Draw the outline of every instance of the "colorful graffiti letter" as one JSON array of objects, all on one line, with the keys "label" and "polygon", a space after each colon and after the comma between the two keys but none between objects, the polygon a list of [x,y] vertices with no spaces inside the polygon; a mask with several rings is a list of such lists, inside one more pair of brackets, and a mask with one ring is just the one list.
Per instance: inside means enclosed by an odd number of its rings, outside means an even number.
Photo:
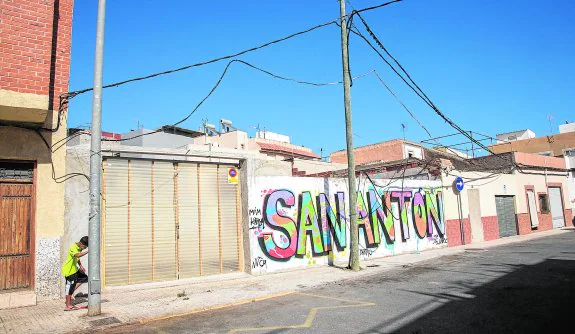
[{"label": "colorful graffiti letter", "polygon": [[435,225],[437,231],[440,237],[444,238],[444,232],[441,225],[443,221],[442,204],[442,192],[437,190],[435,194],[432,192],[426,191],[425,199],[428,219],[428,228],[427,230],[428,236],[432,236],[433,232],[433,226]]},{"label": "colorful graffiti letter", "polygon": [[414,194],[412,206],[413,210],[413,222],[415,231],[418,237],[422,239],[427,236],[427,225],[426,216],[425,201],[423,195],[419,192],[415,192]]},{"label": "colorful graffiti letter", "polygon": [[[391,210],[391,205],[389,193],[386,193],[381,196],[381,200],[376,190],[370,189],[368,193],[368,200],[371,210],[371,222],[374,232],[375,243],[380,244],[380,235],[379,228],[381,227],[387,244],[393,244],[395,239],[395,234],[393,218],[393,214]],[[386,205],[386,210],[384,210],[382,203]]]},{"label": "colorful graffiti letter", "polygon": [[[278,261],[287,261],[296,253],[297,231],[295,221],[278,210],[278,203],[283,207],[290,208],[295,205],[295,196],[290,190],[277,190],[265,197],[264,204],[264,212],[263,217],[265,225],[273,230],[261,233],[258,237],[261,248],[266,255],[272,259]],[[274,231],[278,233],[279,245],[275,242],[273,234]]]},{"label": "colorful graffiti letter", "polygon": [[[342,191],[335,194],[336,213],[333,208],[328,199],[327,195],[323,193],[318,195],[317,198],[319,212],[318,213],[318,218],[321,222],[324,248],[326,252],[331,250],[331,235],[333,235],[337,249],[342,252],[345,249],[347,241],[347,231],[345,221],[346,217],[345,206],[345,195]],[[344,220],[342,224],[342,216]]]},{"label": "colorful graffiti letter", "polygon": [[302,192],[299,197],[299,206],[300,210],[298,218],[298,238],[297,255],[302,256],[306,254],[307,240],[307,236],[310,235],[312,239],[311,243],[314,256],[324,255],[324,249],[322,239],[322,235],[320,232],[316,211],[311,194],[310,192]]},{"label": "colorful graffiti letter", "polygon": [[412,196],[411,191],[405,191],[401,192],[393,191],[391,197],[398,199],[400,210],[400,225],[401,229],[402,239],[404,241],[409,240],[410,236],[408,221],[408,214],[409,202]]},{"label": "colorful graffiti letter", "polygon": [[[362,192],[358,192],[357,197],[357,229],[363,230],[366,242],[366,247],[373,247],[377,246],[375,239],[374,234],[368,213],[363,194]],[[380,234],[377,234],[378,239]]]}]

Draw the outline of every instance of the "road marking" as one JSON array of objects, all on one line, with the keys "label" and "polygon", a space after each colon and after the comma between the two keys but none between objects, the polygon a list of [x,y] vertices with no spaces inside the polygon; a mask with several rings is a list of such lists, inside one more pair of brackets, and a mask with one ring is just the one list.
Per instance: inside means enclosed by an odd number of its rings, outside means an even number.
[{"label": "road marking", "polygon": [[355,308],[372,306],[376,306],[376,304],[372,302],[360,301],[313,294],[305,293],[297,293],[296,291],[295,295],[307,296],[311,297],[320,298],[345,302],[353,304],[351,305],[330,306],[320,307],[315,307],[311,309],[303,324],[292,325],[276,326],[259,327],[245,328],[239,328],[231,329],[227,334],[233,334],[241,332],[256,331],[267,331],[272,330],[287,329],[310,328],[313,324],[314,321],[317,314],[320,310],[330,310],[348,308]]},{"label": "road marking", "polygon": [[157,321],[166,320],[178,317],[186,316],[199,313],[237,306],[248,304],[254,302],[286,296],[294,293],[295,291],[292,290],[261,297],[245,299],[230,303],[211,307],[200,308],[194,309],[190,311],[185,312],[162,317],[153,318],[140,320],[138,324],[144,324]]}]

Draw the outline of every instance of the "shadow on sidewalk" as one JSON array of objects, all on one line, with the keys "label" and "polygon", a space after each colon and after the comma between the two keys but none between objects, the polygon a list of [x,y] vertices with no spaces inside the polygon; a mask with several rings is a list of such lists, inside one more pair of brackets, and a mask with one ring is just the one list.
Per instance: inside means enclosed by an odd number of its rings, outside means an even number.
[{"label": "shadow on sidewalk", "polygon": [[[553,332],[565,331],[573,326],[573,316],[575,312],[575,260],[559,259],[548,259],[536,265],[507,265],[512,271],[504,276],[479,287],[471,287],[462,280],[456,284],[465,294],[454,292],[429,293],[418,291],[409,292],[434,297],[445,304],[421,316],[407,325],[392,331],[396,333],[512,333]],[[389,332],[389,322],[385,322],[371,328],[363,333],[378,333]]]}]

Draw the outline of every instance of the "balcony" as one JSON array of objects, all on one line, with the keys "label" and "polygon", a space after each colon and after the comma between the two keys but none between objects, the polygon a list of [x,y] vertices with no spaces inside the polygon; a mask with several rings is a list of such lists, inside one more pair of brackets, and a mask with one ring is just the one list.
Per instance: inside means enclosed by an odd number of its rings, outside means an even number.
[{"label": "balcony", "polygon": [[44,124],[49,113],[48,106],[48,96],[35,94],[15,92],[16,91],[4,90],[0,89],[0,123],[9,124],[22,124],[39,125]]}]

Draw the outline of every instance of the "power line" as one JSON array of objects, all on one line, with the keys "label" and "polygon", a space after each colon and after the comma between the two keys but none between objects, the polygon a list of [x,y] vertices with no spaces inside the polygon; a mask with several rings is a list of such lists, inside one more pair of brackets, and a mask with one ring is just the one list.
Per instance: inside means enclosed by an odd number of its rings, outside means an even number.
[{"label": "power line", "polygon": [[[281,38],[273,40],[269,42],[232,54],[197,63],[192,64],[170,70],[163,71],[148,75],[134,78],[106,85],[103,88],[115,87],[129,83],[148,79],[181,71],[192,68],[206,65],[224,60],[233,58],[282,42],[293,38],[313,31],[336,23],[340,20],[338,19],[314,26],[305,30],[297,32]],[[377,9],[402,0],[395,0],[390,2],[384,3],[379,5],[361,9],[355,12],[360,12],[369,11]],[[72,98],[76,96],[93,90],[93,88],[89,88],[67,93],[67,97]]]},{"label": "power line", "polygon": [[[310,28],[266,43],[259,46],[253,47],[236,53],[205,61],[170,70],[160,72],[140,77],[130,79],[106,85],[103,88],[115,87],[129,83],[148,79],[181,71],[192,68],[206,65],[235,57],[264,48],[271,45],[282,42],[303,34],[328,26],[337,22],[337,20],[333,20]],[[68,93],[70,97],[85,93],[94,89],[92,88],[85,89]]]},{"label": "power line", "polygon": [[411,111],[399,98],[395,93],[385,82],[379,75],[375,70],[374,72],[373,72],[376,77],[384,86],[395,98],[416,122],[428,135],[431,139],[433,137],[432,136],[428,129],[425,127]]},{"label": "power line", "polygon": [[[306,85],[314,86],[318,87],[323,86],[337,85],[342,83],[341,81],[324,83],[319,83],[290,78],[268,71],[245,61],[237,59],[229,61],[216,83],[209,92],[195,107],[187,116],[171,125],[173,126],[177,126],[189,119],[200,107],[214,92],[219,86],[223,80],[232,64],[237,63],[242,64],[272,77],[272,78],[296,83]],[[104,138],[103,141],[119,142],[126,141],[154,134],[162,131],[162,127],[153,131],[147,133],[143,133],[132,137],[119,139],[110,139]],[[90,135],[90,133],[83,132],[79,132],[58,141],[54,145],[61,143],[59,142],[66,141],[62,144],[60,144],[56,150],[62,147],[66,143],[74,137],[84,134]],[[364,77],[374,72],[374,70],[369,71],[353,78],[356,79]]]},{"label": "power line", "polygon": [[[471,141],[483,149],[492,154],[495,154],[489,148],[473,138],[457,124],[447,117],[444,113],[439,110],[423,90],[418,86],[405,69],[391,54],[380,41],[358,11],[354,11],[358,16],[372,38],[378,45],[382,49],[388,54],[406,75],[417,89],[417,90],[410,85],[403,76],[399,74],[397,70],[386,59],[385,61],[393,70],[396,74],[400,76],[405,83],[413,90],[414,90],[419,97],[434,110],[436,114],[440,116],[443,120]],[[367,39],[357,31],[361,37],[365,40]],[[379,52],[380,57],[384,58]],[[374,47],[370,43],[370,46]]]}]

